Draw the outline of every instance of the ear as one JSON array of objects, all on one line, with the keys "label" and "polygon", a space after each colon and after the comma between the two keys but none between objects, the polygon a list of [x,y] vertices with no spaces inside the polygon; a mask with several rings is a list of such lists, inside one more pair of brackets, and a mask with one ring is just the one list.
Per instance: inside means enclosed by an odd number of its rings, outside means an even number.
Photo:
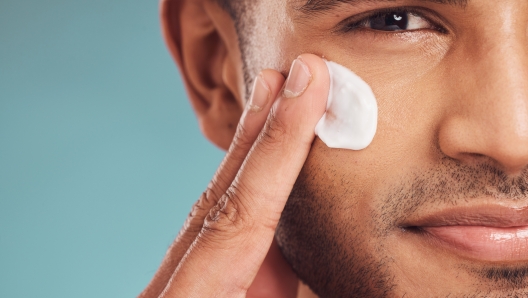
[{"label": "ear", "polygon": [[233,138],[239,120],[243,110],[245,92],[242,68],[242,62],[237,33],[232,19],[228,13],[212,0],[163,0],[161,4],[161,14],[162,26],[165,40],[173,57],[179,66],[191,102],[199,121],[200,127],[204,135],[213,143],[222,149],[227,150]]}]

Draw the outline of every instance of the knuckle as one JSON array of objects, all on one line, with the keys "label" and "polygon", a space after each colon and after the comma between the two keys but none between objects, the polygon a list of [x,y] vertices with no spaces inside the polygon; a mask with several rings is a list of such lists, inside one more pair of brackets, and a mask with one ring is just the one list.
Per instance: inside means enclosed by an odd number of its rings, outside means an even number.
[{"label": "knuckle", "polygon": [[265,144],[274,146],[279,145],[285,141],[289,136],[289,131],[285,122],[272,114],[271,114],[268,122],[260,137],[260,142]]},{"label": "knuckle", "polygon": [[233,161],[241,161],[245,159],[249,150],[253,145],[254,143],[254,138],[253,140],[248,137],[235,137],[232,142],[232,144],[229,150],[230,160]]},{"label": "knuckle", "polygon": [[192,205],[191,210],[184,224],[182,231],[186,231],[195,230],[200,231],[203,225],[203,221],[206,216],[211,209],[216,203],[218,198],[215,193],[214,188],[207,188],[200,196],[198,200]]},{"label": "knuckle", "polygon": [[251,222],[249,218],[249,214],[242,203],[239,192],[233,189],[233,186],[220,198],[218,202],[209,212],[205,219],[203,227],[201,232],[202,236],[214,234],[214,238],[218,240],[226,240],[234,237],[244,230],[250,228],[251,228]]},{"label": "knuckle", "polygon": [[207,190],[202,193],[202,194],[198,200],[192,205],[191,210],[184,224],[180,234],[188,232],[199,232],[201,229],[203,224],[202,220],[210,209],[210,202],[211,200]]},{"label": "knuckle", "polygon": [[206,212],[210,209],[213,200],[212,197],[214,195],[214,191],[213,193],[210,188],[207,188],[202,194],[198,200],[193,204],[190,216],[188,217],[195,217]]},{"label": "knuckle", "polygon": [[218,200],[221,196],[222,191],[218,191],[222,188],[219,186],[227,182],[221,175],[215,175],[215,176],[210,182],[203,195],[204,195],[204,206],[207,206],[208,209],[212,208],[218,201]]},{"label": "knuckle", "polygon": [[254,140],[250,137],[250,133],[247,130],[243,125],[240,125],[238,129],[232,142],[233,146],[236,148],[248,148],[252,146]]}]

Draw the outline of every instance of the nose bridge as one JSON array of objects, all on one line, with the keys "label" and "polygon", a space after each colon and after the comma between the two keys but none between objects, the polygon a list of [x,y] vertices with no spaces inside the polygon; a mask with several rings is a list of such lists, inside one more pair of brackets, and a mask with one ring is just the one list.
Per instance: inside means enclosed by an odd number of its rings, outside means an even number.
[{"label": "nose bridge", "polygon": [[477,119],[485,120],[480,123],[488,132],[493,132],[489,137],[488,143],[498,143],[502,146],[514,141],[528,146],[528,55],[526,39],[526,35],[518,30],[510,30],[502,30],[502,36],[498,38],[487,37],[482,40],[488,41],[477,51],[481,51],[475,56],[478,60],[475,66],[477,71],[475,96],[472,96],[471,113]]}]

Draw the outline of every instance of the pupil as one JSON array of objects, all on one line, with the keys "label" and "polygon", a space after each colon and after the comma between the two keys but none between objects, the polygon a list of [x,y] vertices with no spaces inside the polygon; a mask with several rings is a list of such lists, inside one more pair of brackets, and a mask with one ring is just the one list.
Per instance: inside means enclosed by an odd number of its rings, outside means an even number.
[{"label": "pupil", "polygon": [[406,30],[408,25],[408,17],[407,13],[391,12],[386,14],[372,18],[370,21],[370,25],[371,29],[387,31],[391,31]]}]

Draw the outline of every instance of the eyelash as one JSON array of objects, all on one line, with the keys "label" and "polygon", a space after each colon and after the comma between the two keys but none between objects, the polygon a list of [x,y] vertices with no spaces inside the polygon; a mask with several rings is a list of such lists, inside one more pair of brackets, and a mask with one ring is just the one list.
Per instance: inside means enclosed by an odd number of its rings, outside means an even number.
[{"label": "eyelash", "polygon": [[364,27],[370,19],[383,16],[390,13],[406,13],[413,14],[422,18],[431,24],[432,29],[444,34],[448,32],[444,27],[433,21],[429,17],[424,16],[423,9],[418,9],[411,7],[391,7],[377,10],[361,15],[361,19],[357,21],[353,19],[357,20],[357,16],[351,17],[352,21],[344,20],[345,24],[342,30],[344,32],[350,32],[360,30],[364,30],[375,31],[376,33],[387,34],[396,34],[404,32],[416,31],[415,30],[393,31],[385,31],[369,29]]}]

